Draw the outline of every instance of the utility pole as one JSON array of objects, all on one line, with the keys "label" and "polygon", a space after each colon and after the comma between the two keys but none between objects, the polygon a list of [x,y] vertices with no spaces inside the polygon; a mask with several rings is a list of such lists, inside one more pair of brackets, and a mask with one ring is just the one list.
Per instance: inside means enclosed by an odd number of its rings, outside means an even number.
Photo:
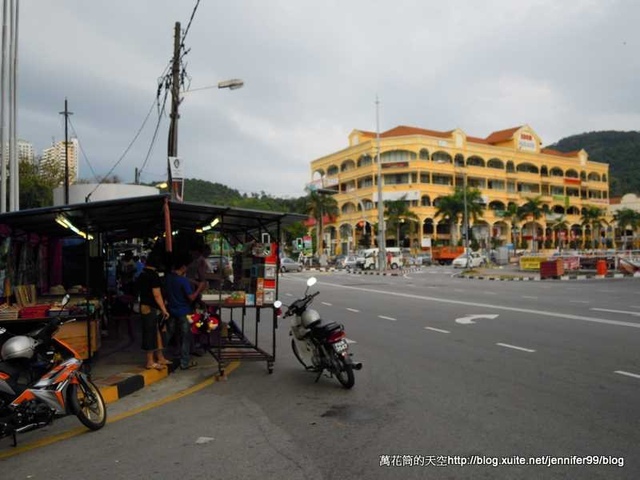
[{"label": "utility pole", "polygon": [[378,200],[377,204],[378,210],[378,270],[382,272],[386,269],[386,256],[385,233],[384,210],[384,206],[382,188],[382,170],[380,156],[380,137],[379,114],[379,101],[377,96],[376,99],[376,132],[377,164],[378,168],[377,173],[377,186]]},{"label": "utility pole", "polygon": [[180,22],[176,22],[174,30],[174,50],[172,64],[171,96],[172,100],[170,116],[170,123],[168,145],[168,154],[167,165],[168,183],[172,199],[176,199],[176,187],[173,183],[171,168],[171,158],[178,157],[178,123],[179,115],[178,111],[180,101],[179,97],[180,79],[180,51],[181,47],[180,36]]},{"label": "utility pole", "polygon": [[65,138],[64,142],[65,154],[65,171],[64,194],[64,204],[67,205],[69,204],[69,172],[68,149],[68,117],[74,113],[68,111],[68,105],[67,98],[65,98],[65,108],[63,112],[59,112],[60,114],[65,116]]}]

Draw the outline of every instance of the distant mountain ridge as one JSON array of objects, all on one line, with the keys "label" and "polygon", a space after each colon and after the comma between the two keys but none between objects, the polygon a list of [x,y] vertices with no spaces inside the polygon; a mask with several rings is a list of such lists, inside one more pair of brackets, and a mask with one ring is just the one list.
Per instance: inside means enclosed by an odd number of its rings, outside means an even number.
[{"label": "distant mountain ridge", "polygon": [[590,160],[610,164],[610,197],[617,197],[629,193],[640,193],[640,131],[596,131],[569,136],[548,147],[562,152],[566,152],[584,149],[588,154]]}]

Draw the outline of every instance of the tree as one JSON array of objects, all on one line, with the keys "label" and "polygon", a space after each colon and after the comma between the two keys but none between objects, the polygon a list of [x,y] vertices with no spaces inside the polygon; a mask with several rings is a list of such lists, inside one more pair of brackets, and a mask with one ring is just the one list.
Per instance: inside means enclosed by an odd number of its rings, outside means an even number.
[{"label": "tree", "polygon": [[[400,228],[405,220],[410,220],[412,225],[419,223],[419,218],[415,213],[411,211],[407,203],[406,195],[397,200],[389,200],[384,202],[385,208],[385,214],[387,225],[387,231],[393,231],[396,239],[396,246],[400,248]],[[414,230],[410,225],[410,232]]]},{"label": "tree", "polygon": [[501,217],[510,222],[511,228],[512,242],[515,248],[517,248],[517,239],[515,231],[519,224],[522,219],[520,209],[515,203],[509,203],[506,209],[500,215]]},{"label": "tree", "polygon": [[569,228],[569,225],[564,214],[562,216],[553,221],[550,226],[553,232],[555,232],[556,239],[557,245],[560,250],[564,250],[564,245],[565,239],[561,232],[567,232]]},{"label": "tree", "polygon": [[624,238],[623,243],[623,249],[627,250],[627,238],[626,231],[628,226],[632,231],[632,249],[635,242],[636,229],[637,230],[640,223],[640,213],[634,210],[627,208],[625,208],[618,211],[614,214],[614,218],[620,230],[621,234]]},{"label": "tree", "polygon": [[525,227],[529,223],[533,224],[533,244],[534,252],[537,248],[537,222],[544,214],[548,212],[548,206],[542,203],[541,195],[528,199],[524,204],[519,207],[519,214],[521,219],[530,221],[524,223]]},{"label": "tree", "polygon": [[338,213],[338,206],[336,201],[332,196],[320,193],[316,191],[311,191],[307,197],[306,212],[316,220],[316,237],[317,241],[316,246],[318,257],[322,253],[323,249],[322,235],[323,227],[323,216],[326,215],[335,217]]},{"label": "tree", "polygon": [[19,166],[20,210],[44,207],[53,206],[53,189],[61,185],[64,181],[64,170],[59,165],[52,163],[41,164],[40,170],[37,165],[26,160],[21,160]]},{"label": "tree", "polygon": [[[455,192],[451,195],[440,198],[438,202],[435,217],[441,216],[444,220],[449,222],[451,239],[451,246],[458,243],[457,227],[460,221],[464,216],[465,204],[465,190],[462,188],[456,188]],[[468,219],[472,219],[475,224],[482,217],[485,208],[480,191],[476,188],[470,189],[466,187],[466,198]]]},{"label": "tree", "polygon": [[583,209],[581,220],[581,225],[590,227],[591,233],[591,239],[592,249],[596,249],[596,235],[602,225],[604,219],[602,209],[595,206],[589,206]]}]

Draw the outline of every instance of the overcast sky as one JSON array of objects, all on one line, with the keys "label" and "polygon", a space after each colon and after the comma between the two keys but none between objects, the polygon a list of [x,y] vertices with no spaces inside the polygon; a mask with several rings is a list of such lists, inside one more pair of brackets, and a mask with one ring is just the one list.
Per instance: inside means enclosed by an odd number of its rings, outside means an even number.
[{"label": "overcast sky", "polygon": [[[446,0],[243,0],[225,1],[201,0],[184,44],[190,50],[185,59],[191,89],[214,85],[223,80],[240,77],[246,85],[238,91],[208,89],[187,93],[180,107],[178,152],[185,164],[186,177],[219,182],[244,193],[261,192],[280,197],[305,195],[304,186],[310,179],[310,161],[349,146],[347,136],[353,129],[376,130],[376,94],[380,100],[380,131],[403,125],[446,131],[459,127],[471,136],[485,137],[495,131],[528,123],[547,145],[572,134],[598,130],[637,130],[640,123],[640,2],[633,0]],[[68,98],[72,127],[81,142],[80,177],[90,179],[107,174],[123,155],[156,100],[158,78],[164,74],[172,56],[174,23],[179,21],[185,30],[197,0],[29,0],[20,2],[19,87],[18,136],[33,143],[37,152],[64,138],[63,103]],[[145,165],[158,117],[155,106],[137,141],[113,172],[127,182],[133,182],[135,167],[142,168],[141,182],[159,182],[166,179],[168,116],[163,116],[155,144]]]}]

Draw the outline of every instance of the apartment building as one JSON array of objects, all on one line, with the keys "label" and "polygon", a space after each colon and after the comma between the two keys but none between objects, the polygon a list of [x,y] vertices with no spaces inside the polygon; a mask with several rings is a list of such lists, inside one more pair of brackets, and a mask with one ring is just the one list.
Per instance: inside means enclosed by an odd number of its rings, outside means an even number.
[{"label": "apartment building", "polygon": [[[64,172],[65,166],[65,141],[60,141],[55,143],[50,147],[43,150],[41,164],[56,163]],[[69,183],[72,184],[76,182],[79,174],[78,167],[78,157],[79,145],[77,139],[74,138],[69,140],[68,145],[68,150],[66,154],[68,158],[69,170]]]},{"label": "apartment building", "polygon": [[[23,161],[27,161],[33,164],[35,157],[33,144],[27,141],[22,139],[17,139],[17,156],[18,162]],[[4,157],[8,163],[9,160],[9,144],[5,143],[4,153]]]},{"label": "apartment building", "polygon": [[[535,239],[543,242],[560,236],[568,242],[582,243],[591,232],[581,225],[581,216],[585,208],[596,205],[606,211],[609,201],[609,164],[592,161],[584,150],[564,153],[542,147],[542,140],[530,126],[524,125],[495,132],[484,138],[470,136],[460,129],[443,132],[407,126],[399,126],[379,134],[370,131],[354,130],[349,134],[349,147],[311,161],[311,185],[334,190],[340,213],[335,219],[327,219],[324,228],[324,238],[332,253],[341,253],[359,248],[363,236],[373,243],[372,226],[377,224],[378,185],[377,180],[379,167],[382,179],[382,200],[404,200],[419,220],[407,219],[407,224],[395,235],[387,233],[387,244],[407,246],[417,249],[437,244],[447,244],[450,240],[450,225],[436,214],[439,200],[465,184],[479,190],[486,208],[483,218],[470,222],[473,238],[485,246]],[[518,226],[502,215],[510,204],[521,205],[533,197],[539,197],[550,213],[537,220],[523,221]],[[559,222],[566,222],[566,230],[557,230],[552,227]],[[378,146],[380,162],[377,166]]]}]

